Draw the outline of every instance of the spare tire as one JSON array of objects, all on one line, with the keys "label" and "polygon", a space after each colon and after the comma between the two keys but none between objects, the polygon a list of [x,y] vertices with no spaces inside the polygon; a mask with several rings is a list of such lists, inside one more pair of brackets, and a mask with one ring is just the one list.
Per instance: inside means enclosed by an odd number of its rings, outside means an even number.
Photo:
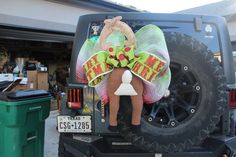
[{"label": "spare tire", "polygon": [[172,74],[171,84],[169,88],[170,92],[170,96],[166,98],[163,98],[155,104],[149,105],[144,105],[141,124],[141,133],[135,134],[130,128],[130,123],[132,107],[131,102],[127,100],[127,97],[121,98],[119,116],[118,114],[119,130],[121,134],[135,145],[150,152],[165,152],[182,151],[190,148],[194,145],[199,145],[214,129],[216,125],[219,121],[224,107],[228,104],[228,96],[226,90],[226,80],[222,68],[217,60],[213,57],[213,53],[208,50],[206,45],[203,44],[189,36],[176,33],[170,33],[166,32],[165,36],[171,60],[170,66]]}]

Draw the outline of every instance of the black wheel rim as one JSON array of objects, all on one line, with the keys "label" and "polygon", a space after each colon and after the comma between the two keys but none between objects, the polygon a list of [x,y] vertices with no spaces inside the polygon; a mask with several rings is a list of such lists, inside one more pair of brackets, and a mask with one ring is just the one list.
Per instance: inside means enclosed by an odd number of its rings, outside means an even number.
[{"label": "black wheel rim", "polygon": [[197,111],[199,107],[201,96],[202,91],[200,82],[195,72],[191,71],[191,67],[186,64],[182,63],[171,63],[170,67],[171,69],[172,77],[170,87],[169,85],[170,95],[165,98],[163,97],[159,102],[149,105],[144,105],[143,118],[149,123],[158,127],[163,128],[176,127],[190,120],[194,116]]}]

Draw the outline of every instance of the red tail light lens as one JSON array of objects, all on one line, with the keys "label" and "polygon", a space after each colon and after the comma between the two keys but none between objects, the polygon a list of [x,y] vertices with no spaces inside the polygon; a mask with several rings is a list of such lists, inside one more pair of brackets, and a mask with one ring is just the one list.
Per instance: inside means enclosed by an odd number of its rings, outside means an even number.
[{"label": "red tail light lens", "polygon": [[229,90],[230,94],[230,107],[235,108],[236,108],[236,90],[235,89],[231,89]]},{"label": "red tail light lens", "polygon": [[69,88],[67,92],[68,107],[74,109],[78,109],[82,108],[83,102],[83,90],[81,89],[77,89]]}]

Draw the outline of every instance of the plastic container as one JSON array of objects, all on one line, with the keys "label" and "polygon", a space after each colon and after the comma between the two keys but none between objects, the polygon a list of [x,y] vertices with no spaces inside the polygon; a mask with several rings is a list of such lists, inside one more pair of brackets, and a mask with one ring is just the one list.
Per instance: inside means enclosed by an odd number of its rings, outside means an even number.
[{"label": "plastic container", "polygon": [[51,97],[47,92],[41,90],[35,91],[29,90],[31,91],[21,91],[5,93],[0,93],[0,157],[43,157],[44,149],[44,139],[45,119],[49,116],[50,108],[50,101]]}]

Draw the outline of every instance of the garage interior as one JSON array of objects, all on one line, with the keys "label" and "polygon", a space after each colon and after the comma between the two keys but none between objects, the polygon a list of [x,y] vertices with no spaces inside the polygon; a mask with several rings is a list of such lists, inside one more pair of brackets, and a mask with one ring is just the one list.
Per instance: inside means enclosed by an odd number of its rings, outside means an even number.
[{"label": "garage interior", "polygon": [[[18,90],[39,89],[46,90],[50,92],[52,96],[52,101],[51,110],[58,109],[58,97],[61,92],[65,92],[66,81],[68,76],[70,57],[72,49],[73,40],[74,34],[72,33],[51,31],[35,29],[7,26],[0,26],[0,81],[4,81],[8,80],[12,81],[19,77],[23,80],[12,90]],[[24,64],[22,71],[20,74],[20,67],[19,62]]]}]

